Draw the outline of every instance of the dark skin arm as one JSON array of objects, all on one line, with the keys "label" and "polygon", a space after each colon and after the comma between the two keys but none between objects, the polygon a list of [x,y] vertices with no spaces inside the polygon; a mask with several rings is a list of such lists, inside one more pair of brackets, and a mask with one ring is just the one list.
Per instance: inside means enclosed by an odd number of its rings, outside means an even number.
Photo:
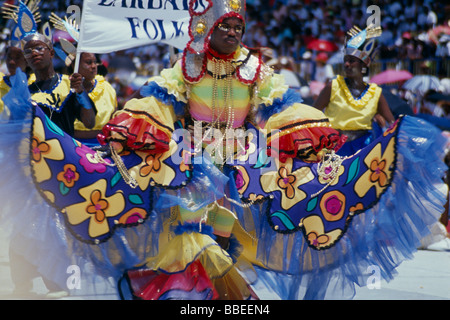
[{"label": "dark skin arm", "polygon": [[[142,87],[140,88],[138,88],[140,89],[136,91],[131,95],[127,97],[127,101],[128,101],[135,98],[139,99],[142,98],[142,94],[141,96],[140,91]],[[148,84],[148,81],[143,85],[144,86]]]},{"label": "dark skin arm", "polygon": [[316,108],[320,110],[324,110],[325,107],[329,104],[331,95],[331,82],[329,81],[322,90],[319,95],[316,99],[313,105]]},{"label": "dark skin arm", "polygon": [[379,99],[378,106],[377,114],[374,117],[374,119],[378,124],[382,128],[386,126],[386,120],[388,124],[392,123],[396,120],[395,119],[383,94],[381,94]]}]

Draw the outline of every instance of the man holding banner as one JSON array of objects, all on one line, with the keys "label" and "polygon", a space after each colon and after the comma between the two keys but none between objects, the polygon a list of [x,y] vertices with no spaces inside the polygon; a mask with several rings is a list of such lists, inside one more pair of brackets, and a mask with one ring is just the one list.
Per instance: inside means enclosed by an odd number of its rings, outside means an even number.
[{"label": "man holding banner", "polygon": [[26,60],[36,77],[36,79],[29,87],[33,100],[42,108],[49,118],[65,132],[72,136],[74,135],[74,124],[76,119],[79,119],[86,127],[91,128],[95,125],[95,119],[96,111],[95,106],[84,90],[82,83],[82,76],[78,73],[73,74],[70,78],[66,75],[57,74],[54,69],[52,60],[55,54],[52,42],[46,37],[38,32],[27,36],[22,40],[24,55]]}]

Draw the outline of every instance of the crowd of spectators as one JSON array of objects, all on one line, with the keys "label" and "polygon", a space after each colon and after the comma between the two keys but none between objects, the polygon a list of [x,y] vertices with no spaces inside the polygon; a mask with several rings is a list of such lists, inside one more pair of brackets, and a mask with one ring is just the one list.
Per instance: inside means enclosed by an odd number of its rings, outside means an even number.
[{"label": "crowd of spectators", "polygon": [[379,39],[381,59],[392,58],[408,58],[412,59],[433,57],[437,55],[448,56],[450,52],[441,49],[448,44],[448,39],[442,39],[442,43],[435,43],[428,35],[428,31],[438,26],[448,23],[450,6],[444,1],[410,0],[398,1],[370,1],[362,0],[332,1],[300,1],[284,0],[276,1],[272,8],[261,8],[263,1],[248,1],[250,22],[249,20],[245,37],[245,42],[252,46],[267,46],[277,49],[278,54],[290,56],[299,61],[307,47],[308,43],[313,39],[320,39],[332,41],[340,46],[344,44],[346,32],[354,25],[358,26],[362,29],[366,27],[366,21],[374,13],[371,11],[367,12],[367,8],[372,5],[376,5],[380,10],[380,21],[383,32]]}]

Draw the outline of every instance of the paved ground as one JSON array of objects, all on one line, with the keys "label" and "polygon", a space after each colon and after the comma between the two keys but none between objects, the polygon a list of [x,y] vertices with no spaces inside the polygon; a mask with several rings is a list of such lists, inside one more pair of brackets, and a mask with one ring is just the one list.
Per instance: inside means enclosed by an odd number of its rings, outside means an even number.
[{"label": "paved ground", "polygon": [[[394,280],[388,283],[382,282],[378,288],[370,289],[366,287],[358,289],[354,299],[361,300],[450,300],[450,251],[442,251],[420,250],[415,255],[415,259],[406,261],[398,268],[398,275]],[[94,285],[81,282],[82,290],[75,289],[70,291],[70,296],[61,299],[82,300],[90,300],[97,299],[108,300],[119,299],[111,284],[107,283],[102,280]],[[13,284],[10,277],[10,268],[8,256],[8,246],[0,234],[0,300],[13,299],[17,299],[17,297],[12,295],[13,289]],[[29,297],[31,299],[44,299],[47,291],[41,279],[37,277],[34,281],[34,290],[37,295]],[[270,299],[274,300],[278,298],[269,292],[261,292],[259,296],[263,299]]]},{"label": "paved ground", "polygon": [[358,288],[356,295],[354,299],[361,300],[442,300],[450,300],[450,252],[419,250],[415,255],[415,259],[406,261],[398,268],[398,274],[396,278],[388,283],[382,282],[379,289]]}]

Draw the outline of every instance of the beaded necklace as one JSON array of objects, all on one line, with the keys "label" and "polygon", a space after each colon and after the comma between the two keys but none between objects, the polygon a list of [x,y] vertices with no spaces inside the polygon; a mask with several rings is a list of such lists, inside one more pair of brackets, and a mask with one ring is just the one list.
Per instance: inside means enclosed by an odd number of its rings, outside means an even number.
[{"label": "beaded necklace", "polygon": [[[214,66],[213,79],[212,109],[212,127],[220,129],[221,117],[224,111],[226,111],[226,129],[232,129],[234,123],[233,96],[233,86],[232,81],[233,73],[234,69],[230,61],[226,60],[218,59],[213,58],[212,61]],[[220,108],[219,103],[219,99],[218,90],[220,82],[222,82],[223,108]],[[226,75],[224,79],[220,79],[222,70],[224,70]]]},{"label": "beaded necklace", "polygon": [[[218,157],[221,159],[215,164],[223,165],[233,154],[232,149],[235,145],[227,143],[226,146],[226,156],[224,160],[222,152],[216,153],[215,151],[223,146],[224,138],[228,135],[232,133],[235,118],[235,114],[233,106],[233,79],[234,69],[231,60],[212,57],[210,60],[213,66],[212,71],[213,82],[211,108],[211,124],[208,126],[206,138],[210,138],[209,134],[215,129],[221,131],[220,139],[215,140],[215,147],[212,156],[216,158]],[[219,103],[219,87],[222,87],[223,105],[222,108]],[[225,127],[221,119],[225,111],[226,115]],[[224,72],[225,77],[223,77],[222,72]]]}]

